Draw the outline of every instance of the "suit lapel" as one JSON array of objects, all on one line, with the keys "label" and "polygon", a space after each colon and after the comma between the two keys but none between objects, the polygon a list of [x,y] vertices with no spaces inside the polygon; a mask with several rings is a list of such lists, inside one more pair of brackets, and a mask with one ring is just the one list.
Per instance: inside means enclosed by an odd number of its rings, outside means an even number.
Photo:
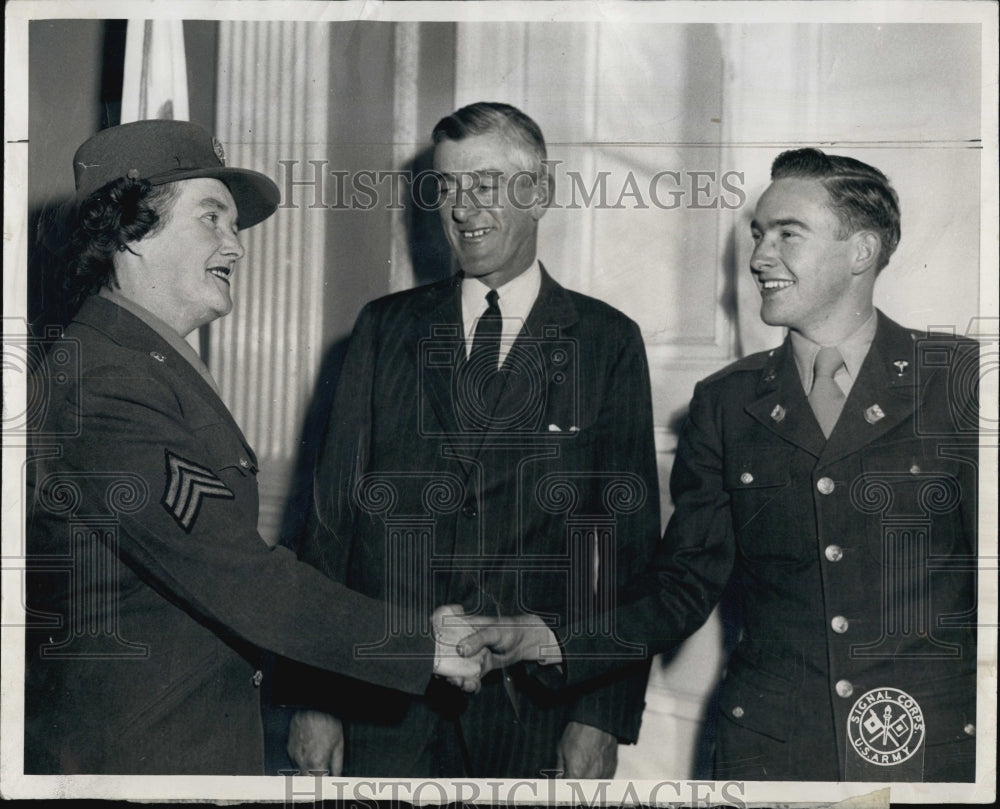
[{"label": "suit lapel", "polygon": [[791,349],[790,341],[786,338],[785,342],[771,353],[759,377],[756,392],[757,398],[745,407],[745,411],[771,432],[817,457],[822,453],[826,441],[805,395]]},{"label": "suit lapel", "polygon": [[871,347],[845,404],[844,409],[821,455],[820,463],[830,463],[853,453],[877,440],[914,414],[917,402],[914,356],[914,343],[909,331],[894,323],[879,312],[877,331]]},{"label": "suit lapel", "polygon": [[[548,404],[558,389],[566,389],[566,385],[556,381],[565,377],[574,358],[558,353],[558,342],[565,339],[566,330],[578,321],[578,313],[566,290],[553,279],[542,266],[542,278],[538,296],[503,365],[505,385],[497,401],[494,413],[500,417],[508,413],[518,413],[526,407],[538,406],[543,409],[542,421]],[[547,423],[538,425],[536,429],[544,431],[549,428]],[[539,374],[542,384],[538,386]]]},{"label": "suit lapel", "polygon": [[437,422],[441,439],[458,452],[446,452],[442,445],[442,454],[459,459],[468,475],[472,467],[468,459],[469,428],[459,409],[463,406],[463,397],[458,395],[457,376],[460,372],[465,352],[460,291],[460,275],[455,275],[443,282],[429,286],[422,292],[423,299],[417,302],[418,312],[410,323],[405,339],[407,348],[411,353],[412,366],[416,369],[418,388],[417,395],[428,404]]}]

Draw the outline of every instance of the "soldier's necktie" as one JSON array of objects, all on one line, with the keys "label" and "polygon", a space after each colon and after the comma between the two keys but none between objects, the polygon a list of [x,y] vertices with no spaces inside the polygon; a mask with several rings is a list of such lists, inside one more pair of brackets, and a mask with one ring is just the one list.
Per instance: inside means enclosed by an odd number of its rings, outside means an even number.
[{"label": "soldier's necktie", "polygon": [[846,396],[834,379],[834,375],[844,363],[839,350],[835,347],[824,347],[818,353],[815,360],[813,386],[807,398],[824,434],[828,438],[833,431],[845,403]]},{"label": "soldier's necktie", "polygon": [[498,304],[498,294],[496,290],[490,290],[485,297],[489,307],[479,319],[475,330],[472,348],[469,357],[469,362],[475,362],[477,366],[481,363],[483,369],[488,368],[495,372],[499,365],[500,342],[502,327],[502,316]]}]

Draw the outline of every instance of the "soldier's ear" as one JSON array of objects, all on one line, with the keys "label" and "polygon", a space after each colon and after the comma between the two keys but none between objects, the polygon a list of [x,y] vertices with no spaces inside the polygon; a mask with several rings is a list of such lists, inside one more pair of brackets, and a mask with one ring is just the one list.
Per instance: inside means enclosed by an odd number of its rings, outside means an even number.
[{"label": "soldier's ear", "polygon": [[855,232],[850,238],[852,243],[852,255],[853,263],[852,274],[860,275],[875,268],[881,249],[881,240],[875,232],[866,230]]}]

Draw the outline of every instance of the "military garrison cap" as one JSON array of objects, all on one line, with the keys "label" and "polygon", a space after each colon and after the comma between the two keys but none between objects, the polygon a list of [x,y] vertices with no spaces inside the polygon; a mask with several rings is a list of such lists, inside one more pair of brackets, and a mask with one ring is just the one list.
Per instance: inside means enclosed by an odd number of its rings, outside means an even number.
[{"label": "military garrison cap", "polygon": [[81,145],[74,156],[74,171],[78,202],[82,201],[109,183],[128,176],[145,180],[155,186],[183,180],[206,177],[218,179],[228,187],[236,203],[239,229],[251,227],[270,216],[275,210],[280,199],[280,192],[274,182],[264,174],[246,169],[226,167],[222,145],[199,125],[186,121],[153,119],[134,122],[102,130]]}]

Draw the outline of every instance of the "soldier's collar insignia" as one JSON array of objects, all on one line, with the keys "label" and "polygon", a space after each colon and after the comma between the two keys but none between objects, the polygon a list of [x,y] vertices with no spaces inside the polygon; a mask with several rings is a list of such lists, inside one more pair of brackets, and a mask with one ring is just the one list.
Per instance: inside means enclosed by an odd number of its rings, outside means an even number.
[{"label": "soldier's collar insignia", "polygon": [[877,403],[869,407],[864,412],[864,417],[869,424],[874,424],[885,417],[885,413]]},{"label": "soldier's collar insignia", "polygon": [[902,377],[905,371],[909,364],[906,360],[897,360],[892,363],[897,369],[897,376]]}]

